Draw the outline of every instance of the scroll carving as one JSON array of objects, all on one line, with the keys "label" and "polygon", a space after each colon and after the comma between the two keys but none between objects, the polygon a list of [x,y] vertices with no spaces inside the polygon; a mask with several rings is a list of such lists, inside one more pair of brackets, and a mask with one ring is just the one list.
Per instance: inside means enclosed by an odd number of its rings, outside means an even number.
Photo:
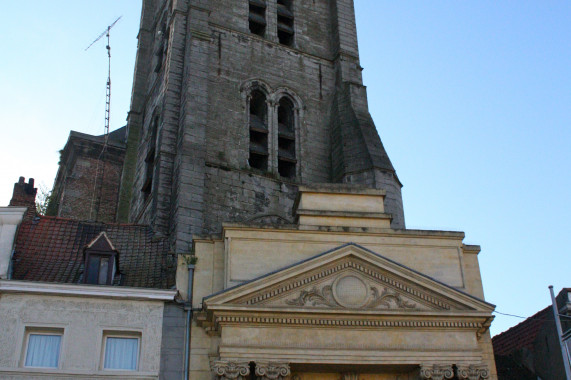
[{"label": "scroll carving", "polygon": [[[370,286],[370,298],[362,308],[367,309],[374,309],[378,308],[387,309],[412,309],[416,308],[416,304],[407,301],[398,293],[385,288],[380,292],[376,287]],[[316,286],[309,290],[303,290],[298,297],[294,299],[286,300],[286,304],[294,306],[307,306],[305,305],[317,306],[322,305],[330,307],[335,307],[348,308],[336,301],[334,296],[332,286],[328,285],[319,290]]]},{"label": "scroll carving", "polygon": [[250,373],[250,367],[248,362],[217,361],[212,365],[212,369],[216,376],[218,380],[244,380]]},{"label": "scroll carving", "polygon": [[314,306],[323,305],[331,307],[336,307],[341,306],[334,300],[333,296],[332,287],[328,285],[319,290],[315,287],[309,290],[305,290],[301,291],[299,297],[291,300],[286,300],[287,305],[300,306],[304,306],[307,304]]},{"label": "scroll carving", "polygon": [[489,378],[489,371],[486,365],[470,365],[468,366],[457,366],[457,372],[458,378],[462,380],[466,379],[469,380],[484,380]]},{"label": "scroll carving", "polygon": [[401,295],[396,292],[392,292],[385,287],[380,295],[377,288],[371,287],[372,294],[373,296],[371,302],[365,307],[371,309],[375,308],[378,306],[383,306],[384,308],[391,309],[393,302],[396,309],[413,309],[417,306],[413,303],[410,303],[403,299]]},{"label": "scroll carving", "polygon": [[290,369],[289,364],[285,363],[267,362],[256,362],[255,375],[260,380],[282,380],[286,377],[290,375]]},{"label": "scroll carving", "polygon": [[421,366],[420,378],[424,380],[436,380],[453,379],[454,373],[452,365],[443,365],[435,364],[431,366]]}]

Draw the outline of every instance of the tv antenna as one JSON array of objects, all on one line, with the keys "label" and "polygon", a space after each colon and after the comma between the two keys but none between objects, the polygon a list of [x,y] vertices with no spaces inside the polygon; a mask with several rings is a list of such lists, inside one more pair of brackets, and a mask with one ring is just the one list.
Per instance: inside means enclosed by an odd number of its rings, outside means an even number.
[{"label": "tv antenna", "polygon": [[97,161],[96,173],[94,183],[94,190],[92,195],[90,211],[90,220],[94,220],[98,218],[99,205],[101,201],[104,174],[105,170],[105,162],[103,162],[103,166],[101,169],[102,158],[107,149],[109,134],[110,115],[111,93],[111,56],[110,35],[110,31],[122,17],[121,15],[101,33],[85,50],[86,51],[104,37],[107,37],[107,43],[106,47],[108,58],[108,76],[106,84],[106,95],[105,120],[104,141],[102,150]]},{"label": "tv antenna", "polygon": [[107,43],[106,47],[108,56],[108,76],[106,84],[106,96],[105,119],[104,148],[104,151],[107,146],[109,133],[110,113],[111,91],[111,56],[110,35],[110,31],[122,17],[121,15],[101,33],[85,50],[86,51],[92,46],[105,36],[107,37]]}]

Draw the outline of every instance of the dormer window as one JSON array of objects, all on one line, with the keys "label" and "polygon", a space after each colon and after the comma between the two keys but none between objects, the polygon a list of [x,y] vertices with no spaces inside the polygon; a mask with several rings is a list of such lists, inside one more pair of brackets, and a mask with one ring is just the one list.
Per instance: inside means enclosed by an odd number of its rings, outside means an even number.
[{"label": "dormer window", "polygon": [[265,35],[266,23],[266,4],[265,0],[249,0],[249,28],[251,33],[258,35],[262,37]]},{"label": "dormer window", "polygon": [[83,282],[87,284],[104,285],[112,285],[116,273],[118,269],[118,252],[112,245],[105,232],[102,232],[99,236],[90,243],[84,250],[85,262],[84,278]]},{"label": "dormer window", "polygon": [[280,43],[288,46],[292,46],[294,41],[294,24],[293,3],[292,5],[293,0],[277,0],[277,20],[278,38]]}]

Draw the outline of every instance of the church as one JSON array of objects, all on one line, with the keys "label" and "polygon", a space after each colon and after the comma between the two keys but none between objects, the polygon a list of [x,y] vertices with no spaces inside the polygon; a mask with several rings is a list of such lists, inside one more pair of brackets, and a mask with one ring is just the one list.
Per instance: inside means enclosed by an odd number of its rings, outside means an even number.
[{"label": "church", "polygon": [[[115,200],[102,201],[95,221],[70,222],[79,243],[71,247],[79,264],[65,276],[42,277],[42,267],[32,271],[23,266],[37,263],[25,237],[16,238],[13,256],[0,283],[0,293],[8,292],[4,307],[0,296],[0,318],[23,293],[41,297],[41,289],[29,289],[29,281],[80,284],[69,297],[79,297],[87,289],[102,302],[112,298],[118,333],[111,327],[102,327],[97,339],[102,363],[94,359],[76,378],[104,378],[110,374],[124,378],[226,380],[328,380],[497,379],[489,331],[495,306],[485,301],[478,262],[479,246],[463,244],[463,232],[406,229],[400,181],[369,114],[366,91],[361,74],[353,0],[143,0],[131,104],[126,128],[116,135],[116,152],[110,160],[114,168],[122,161]],[[74,209],[64,199],[69,174],[57,176],[56,216],[24,221],[17,232],[35,236],[39,225],[63,226],[61,217],[73,218]],[[20,343],[11,361],[0,359],[0,372],[9,367],[25,368],[41,321],[29,326],[12,315],[13,324],[28,343]],[[75,134],[68,144],[74,161],[101,145],[104,140]],[[133,360],[115,365],[110,350],[130,346]],[[66,364],[52,358],[52,378],[64,378]],[[54,324],[42,333],[58,330],[65,347],[66,326]],[[82,309],[89,316],[98,307],[95,301]],[[65,290],[52,288],[49,297],[64,296]],[[120,310],[123,301],[137,317]],[[18,379],[19,369],[9,369],[10,378]],[[98,186],[84,186],[85,191],[98,191]],[[83,210],[77,219],[95,214]],[[105,369],[121,369],[133,372],[109,372]],[[71,173],[75,162],[66,158]],[[138,321],[131,330],[129,318]]]}]

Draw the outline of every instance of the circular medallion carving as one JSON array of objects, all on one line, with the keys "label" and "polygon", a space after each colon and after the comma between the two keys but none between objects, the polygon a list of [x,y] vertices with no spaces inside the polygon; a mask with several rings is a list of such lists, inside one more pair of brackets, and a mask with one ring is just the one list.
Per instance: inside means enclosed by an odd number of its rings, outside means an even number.
[{"label": "circular medallion carving", "polygon": [[369,288],[363,280],[354,275],[345,275],[337,278],[332,285],[333,295],[336,302],[345,307],[350,308],[358,308],[362,307],[367,303],[369,296]]}]

